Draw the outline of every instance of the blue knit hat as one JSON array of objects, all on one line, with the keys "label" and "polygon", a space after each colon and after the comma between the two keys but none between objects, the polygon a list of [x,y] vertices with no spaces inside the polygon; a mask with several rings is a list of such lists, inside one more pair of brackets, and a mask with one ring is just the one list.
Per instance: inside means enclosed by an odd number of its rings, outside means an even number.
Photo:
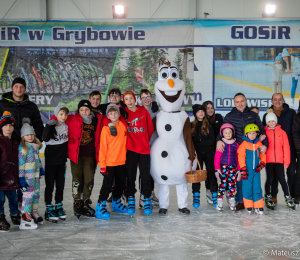
[{"label": "blue knit hat", "polygon": [[282,52],[282,56],[290,56],[290,55],[287,49],[285,47]]},{"label": "blue knit hat", "polygon": [[282,63],[283,61],[282,55],[280,52],[277,57],[276,56],[275,61],[278,60]]}]

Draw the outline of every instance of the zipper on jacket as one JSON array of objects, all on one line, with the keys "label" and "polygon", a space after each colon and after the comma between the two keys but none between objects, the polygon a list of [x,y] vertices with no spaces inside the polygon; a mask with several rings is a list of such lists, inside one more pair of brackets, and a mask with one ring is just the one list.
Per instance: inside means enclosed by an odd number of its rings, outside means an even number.
[{"label": "zipper on jacket", "polygon": [[275,138],[275,128],[274,130],[274,149],[275,161],[276,164],[276,151],[275,147],[276,143]]},{"label": "zipper on jacket", "polygon": [[253,142],[253,169],[255,169],[255,145]]},{"label": "zipper on jacket", "polygon": [[228,164],[229,166],[230,158],[230,144],[227,145],[229,145],[229,149],[228,156],[229,154],[228,159]]}]

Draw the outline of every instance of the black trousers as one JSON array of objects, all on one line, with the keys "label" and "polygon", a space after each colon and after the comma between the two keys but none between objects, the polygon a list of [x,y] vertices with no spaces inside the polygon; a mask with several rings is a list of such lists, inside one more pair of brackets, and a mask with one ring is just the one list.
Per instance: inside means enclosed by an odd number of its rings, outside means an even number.
[{"label": "black trousers", "polygon": [[[207,152],[197,151],[197,153],[198,159],[202,169],[203,169],[203,163],[205,163],[206,168],[207,172],[207,176],[210,186],[210,191],[213,193],[218,191],[218,185],[217,180],[215,176],[214,167],[214,162],[215,150],[213,149]],[[200,183],[193,183],[192,185],[192,189],[193,193],[196,192],[200,192]]]},{"label": "black trousers", "polygon": [[[139,175],[139,185],[140,193],[143,194],[143,188],[141,182],[141,175]],[[154,189],[154,180],[150,174],[151,182],[151,191],[155,190]]]},{"label": "black trousers", "polygon": [[267,163],[266,165],[267,179],[266,177],[265,188],[265,193],[268,195],[272,194],[271,193],[271,185],[274,178],[276,176],[277,181],[279,181],[283,190],[285,196],[291,195],[290,194],[289,189],[287,183],[285,179],[284,166],[283,164],[277,163]]},{"label": "black trousers", "polygon": [[137,173],[137,167],[139,164],[139,167],[141,179],[142,192],[145,198],[150,198],[152,191],[151,185],[150,164],[150,155],[148,154],[141,154],[128,150],[127,151],[126,158],[126,162],[127,184],[127,188],[126,195],[127,197],[132,196],[134,196],[137,190],[136,191],[135,185]]},{"label": "black trousers", "polygon": [[45,201],[46,205],[52,204],[52,195],[54,190],[54,186],[56,187],[55,196],[55,202],[60,204],[63,200],[63,196],[65,183],[66,164],[54,165],[45,164],[45,185],[46,183],[45,192]]},{"label": "black trousers", "polygon": [[124,189],[126,184],[126,166],[124,165],[120,165],[118,166],[106,166],[107,174],[103,179],[103,183],[101,188],[98,202],[107,200],[109,195],[112,190],[112,186],[115,180],[115,186],[112,193],[114,199],[118,199],[121,198]]}]

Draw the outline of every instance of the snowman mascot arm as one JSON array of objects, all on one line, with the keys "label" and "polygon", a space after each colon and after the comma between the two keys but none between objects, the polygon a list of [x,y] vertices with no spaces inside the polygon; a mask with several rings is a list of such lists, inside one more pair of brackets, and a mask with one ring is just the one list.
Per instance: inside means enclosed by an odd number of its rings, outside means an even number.
[{"label": "snowman mascot arm", "polygon": [[190,119],[188,118],[187,118],[184,125],[183,129],[183,133],[184,139],[186,146],[187,149],[189,154],[189,158],[188,159],[192,162],[193,162],[196,156],[195,149],[194,145],[192,140],[191,127]]},{"label": "snowman mascot arm", "polygon": [[148,112],[146,116],[147,120],[147,130],[149,138],[149,142],[151,138],[154,131],[154,128],[153,123],[151,117],[149,113]]}]

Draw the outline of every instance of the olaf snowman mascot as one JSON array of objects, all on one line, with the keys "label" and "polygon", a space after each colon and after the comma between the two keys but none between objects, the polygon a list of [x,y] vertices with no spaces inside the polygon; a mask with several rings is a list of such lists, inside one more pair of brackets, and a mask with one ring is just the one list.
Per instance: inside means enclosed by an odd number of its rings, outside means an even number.
[{"label": "olaf snowman mascot", "polygon": [[159,184],[158,191],[160,208],[159,213],[166,214],[169,204],[169,199],[170,185],[176,185],[177,197],[179,211],[183,213],[191,213],[187,208],[188,204],[188,189],[185,175],[191,168],[191,161],[193,161],[193,169],[196,170],[195,151],[191,136],[191,127],[189,118],[186,112],[180,110],[185,93],[185,85],[183,81],[178,78],[179,74],[178,69],[169,62],[165,62],[159,69],[158,76],[158,80],[155,85],[155,92],[157,100],[162,109],[156,116],[156,128],[158,136],[151,148],[151,174],[154,180]]}]

